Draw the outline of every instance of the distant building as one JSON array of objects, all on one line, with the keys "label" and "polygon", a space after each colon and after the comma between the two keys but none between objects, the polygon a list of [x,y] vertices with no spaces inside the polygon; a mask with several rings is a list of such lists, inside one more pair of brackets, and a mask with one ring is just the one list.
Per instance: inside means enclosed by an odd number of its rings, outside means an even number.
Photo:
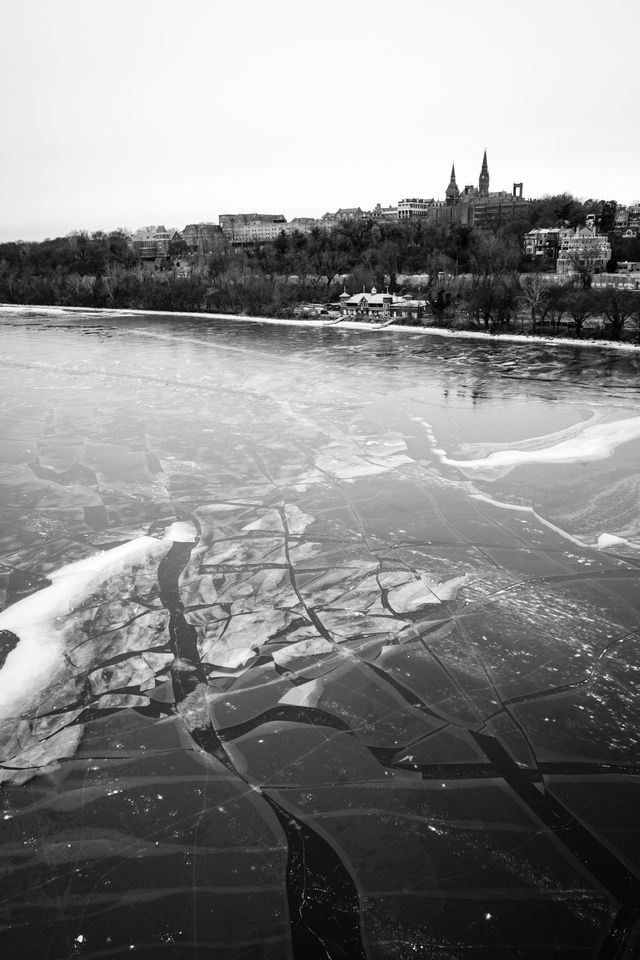
[{"label": "distant building", "polygon": [[628,228],[629,224],[629,211],[627,207],[621,206],[617,208],[614,220],[614,233],[619,236],[624,236],[625,232]]},{"label": "distant building", "polygon": [[445,191],[445,200],[414,198],[406,198],[398,202],[398,218],[402,220],[407,219],[422,218],[431,223],[445,226],[454,225],[493,229],[505,223],[518,219],[526,219],[529,212],[530,202],[523,198],[523,183],[514,183],[511,194],[505,191],[493,192],[489,191],[490,181],[486,150],[485,149],[477,188],[469,184],[461,191],[456,182],[455,165],[452,166],[449,183]]},{"label": "distant building", "polygon": [[275,215],[269,214],[247,213],[249,214],[225,214],[219,215],[219,224],[224,236],[230,243],[236,244],[274,241],[285,227],[287,222],[282,214]]},{"label": "distant building", "polygon": [[162,225],[145,227],[135,231],[130,240],[130,245],[134,253],[142,260],[153,260],[166,257],[169,252],[170,243],[179,236],[178,231],[172,228],[168,230]]},{"label": "distant building", "polygon": [[563,228],[540,228],[529,231],[524,237],[524,251],[526,255],[532,257],[539,262],[553,265],[557,259],[562,239],[566,236],[572,234],[571,230]]},{"label": "distant building", "polygon": [[337,210],[334,216],[337,221],[342,221],[350,219],[362,219],[366,217],[365,212],[359,207],[354,208],[341,208]]},{"label": "distant building", "polygon": [[379,294],[374,286],[369,293],[364,292],[349,296],[343,293],[340,298],[342,314],[347,316],[362,317],[379,317],[384,314],[390,317],[390,308],[394,300],[394,295],[387,293]]},{"label": "distant building", "polygon": [[211,254],[219,242],[223,239],[223,235],[220,226],[210,222],[202,222],[204,223],[189,224],[184,228],[181,235],[189,254],[206,255]]},{"label": "distant building", "polygon": [[512,194],[505,191],[491,193],[486,197],[474,198],[472,203],[473,215],[472,225],[479,229],[494,229],[504,224],[518,220],[526,220],[529,213],[530,203],[522,197],[522,184],[514,184]]},{"label": "distant building", "polygon": [[420,319],[423,315],[426,301],[392,295],[388,292],[378,293],[375,287],[372,287],[370,292],[363,292],[350,296],[345,292],[340,297],[340,312],[345,317],[352,317],[358,319],[382,320],[401,319]]},{"label": "distant building", "polygon": [[[433,198],[429,199],[413,197],[415,198],[404,198],[398,201],[397,209],[398,213],[398,219],[402,220],[422,218],[430,218],[434,207],[437,203]],[[444,206],[444,202],[440,205]]]},{"label": "distant building", "polygon": [[299,232],[305,234],[309,234],[312,230],[318,226],[318,222],[315,218],[303,217],[294,218],[283,226],[283,228],[285,233]]},{"label": "distant building", "polygon": [[370,214],[371,218],[375,220],[398,220],[398,206],[393,206],[383,207],[378,203],[372,210]]},{"label": "distant building", "polygon": [[635,204],[628,207],[628,219],[627,228],[633,230],[640,231],[640,204]]},{"label": "distant building", "polygon": [[635,271],[626,271],[613,274],[600,273],[595,276],[592,281],[593,288],[615,288],[625,290],[636,291],[640,290],[640,272]]},{"label": "distant building", "polygon": [[353,208],[341,208],[334,212],[328,212],[323,215],[319,224],[325,228],[330,228],[344,221],[354,219],[367,219],[370,215],[359,207]]},{"label": "distant building", "polygon": [[593,227],[577,228],[573,234],[566,236],[562,239],[557,261],[556,272],[560,275],[570,275],[575,273],[577,265],[585,265],[590,267],[594,273],[605,272],[608,263],[611,258],[611,246],[606,236],[598,234]]}]

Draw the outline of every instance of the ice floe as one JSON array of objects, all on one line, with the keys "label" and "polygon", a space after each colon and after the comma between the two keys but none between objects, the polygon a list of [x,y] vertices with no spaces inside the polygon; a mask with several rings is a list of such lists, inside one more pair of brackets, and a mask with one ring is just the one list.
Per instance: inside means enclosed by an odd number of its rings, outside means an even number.
[{"label": "ice floe", "polygon": [[458,468],[465,474],[477,475],[488,479],[502,477],[516,467],[526,464],[554,464],[603,460],[611,456],[618,446],[640,438],[640,415],[610,422],[602,422],[585,426],[572,437],[550,445],[541,447],[538,440],[535,446],[527,449],[525,445],[515,448],[497,450],[485,457],[472,459],[457,459],[449,457],[439,447],[434,450],[441,463]]}]

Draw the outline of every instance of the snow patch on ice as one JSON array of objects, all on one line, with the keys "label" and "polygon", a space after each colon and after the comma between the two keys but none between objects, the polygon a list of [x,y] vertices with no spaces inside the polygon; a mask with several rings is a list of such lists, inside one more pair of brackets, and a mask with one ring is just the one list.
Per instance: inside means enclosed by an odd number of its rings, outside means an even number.
[{"label": "snow patch on ice", "polygon": [[[514,468],[523,464],[538,463],[554,464],[603,460],[612,455],[618,446],[640,438],[640,415],[611,422],[602,422],[585,426],[572,437],[542,448],[537,445],[534,449],[515,448],[498,450],[483,458],[463,460],[448,457],[445,452],[439,449],[434,450],[442,463],[459,469],[466,474],[477,474],[489,479],[504,476]],[[546,439],[552,439],[553,435]]]},{"label": "snow patch on ice", "polygon": [[148,562],[157,563],[167,552],[172,541],[189,542],[195,539],[195,527],[189,522],[176,522],[169,526],[163,539],[143,536],[111,549],[64,566],[48,575],[51,585],[10,606],[0,614],[0,630],[10,631],[19,638],[19,642],[9,654],[0,672],[0,718],[7,718],[24,712],[66,664],[63,657],[65,640],[64,627],[66,618],[90,595],[99,591],[103,583],[115,576],[122,576],[135,567]]},{"label": "snow patch on ice", "polygon": [[606,533],[602,533],[598,538],[596,544],[596,548],[601,550],[616,546],[624,546],[633,549],[640,549],[640,544],[632,542],[623,537]]}]

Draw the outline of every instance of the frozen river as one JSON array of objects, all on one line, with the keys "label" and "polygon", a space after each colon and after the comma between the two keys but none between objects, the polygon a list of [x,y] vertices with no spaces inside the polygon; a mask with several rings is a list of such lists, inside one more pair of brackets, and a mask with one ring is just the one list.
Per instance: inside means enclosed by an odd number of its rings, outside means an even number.
[{"label": "frozen river", "polygon": [[58,960],[126,957],[234,960],[526,960],[636,957],[640,948],[640,589],[640,354],[447,338],[416,333],[4,308],[0,313],[0,943],[5,958]]}]

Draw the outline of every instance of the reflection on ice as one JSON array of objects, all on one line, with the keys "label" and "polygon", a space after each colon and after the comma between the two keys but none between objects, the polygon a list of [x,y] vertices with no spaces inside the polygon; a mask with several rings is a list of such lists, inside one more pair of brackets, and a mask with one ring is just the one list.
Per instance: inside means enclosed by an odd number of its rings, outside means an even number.
[{"label": "reflection on ice", "polygon": [[348,956],[362,958],[631,956],[637,947],[640,855],[633,828],[633,798],[640,772],[637,746],[640,619],[637,564],[640,419],[630,398],[636,371],[630,358],[602,366],[596,356],[471,344],[381,331],[365,338],[348,331],[221,323],[218,327],[86,318],[81,329],[13,326],[1,363],[0,497],[3,505],[0,640],[7,659],[0,671],[0,778],[3,782],[3,937],[10,955],[41,957],[144,955],[213,955],[246,960]]}]

